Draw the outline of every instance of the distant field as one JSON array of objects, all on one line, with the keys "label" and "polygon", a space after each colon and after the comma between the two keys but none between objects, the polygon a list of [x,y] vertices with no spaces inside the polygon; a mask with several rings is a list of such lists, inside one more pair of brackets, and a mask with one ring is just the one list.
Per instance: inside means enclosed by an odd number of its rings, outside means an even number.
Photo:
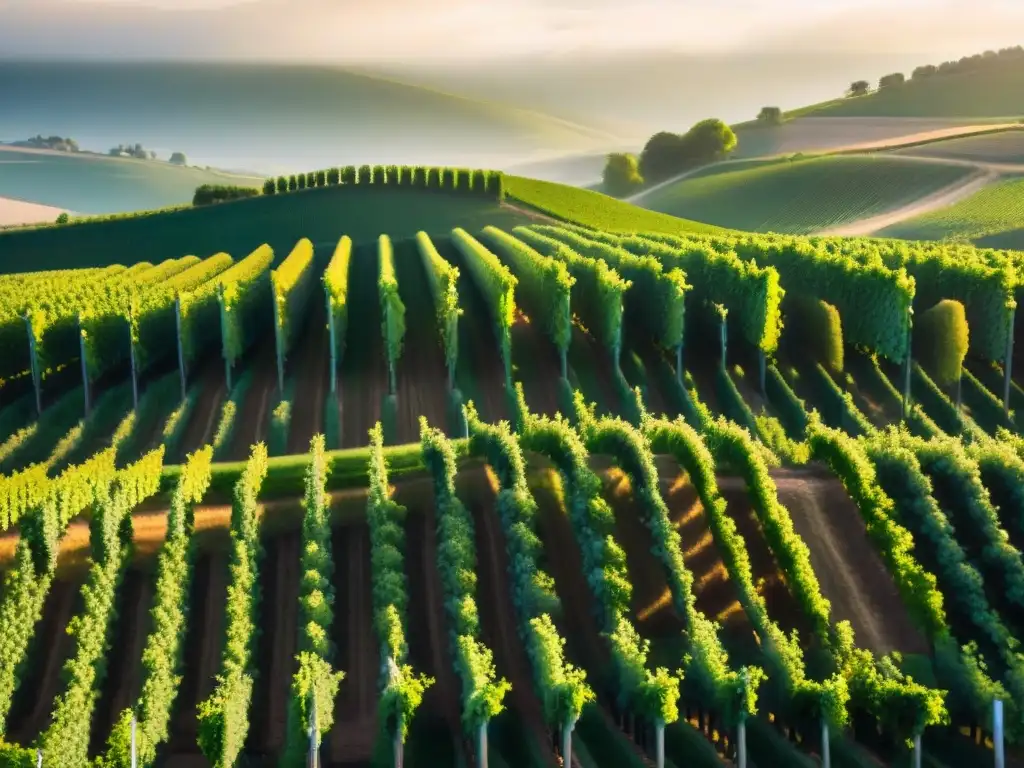
[{"label": "distant field", "polygon": [[26,200],[86,214],[104,214],[157,208],[191,202],[196,187],[205,184],[232,184],[255,186],[262,184],[261,178],[237,176],[193,168],[173,166],[167,163],[108,157],[47,152],[24,151],[5,148],[0,151],[0,196]]},{"label": "distant field", "polygon": [[561,219],[588,226],[615,232],[631,232],[646,231],[672,233],[677,232],[717,232],[718,227],[657,212],[629,204],[592,190],[575,188],[549,182],[513,176],[507,176],[505,186],[508,196],[527,204],[534,209]]},{"label": "distant field", "polygon": [[882,213],[937,191],[969,175],[970,168],[912,161],[899,158],[875,155],[871,156],[838,156],[779,162],[730,173],[725,172],[686,180],[653,193],[644,200],[645,207],[672,215],[741,230],[806,234]]},{"label": "distant field", "polygon": [[587,186],[601,182],[607,154],[603,152],[566,155],[547,159],[509,165],[502,169],[514,175],[575,186]]},{"label": "distant field", "polygon": [[910,82],[900,87],[890,88],[861,97],[828,102],[805,114],[821,117],[887,116],[892,117],[952,117],[963,118],[1024,115],[1024,68],[1016,61],[1003,68],[992,70],[939,76]]},{"label": "distant field", "polygon": [[881,231],[880,236],[910,239],[975,241],[985,245],[1003,248],[1024,248],[1024,179],[1013,179],[997,183],[954,205],[910,220]]},{"label": "distant field", "polygon": [[897,143],[917,140],[935,132],[1005,122],[1002,118],[869,117],[827,117],[817,115],[796,118],[774,127],[746,123],[736,127],[738,145],[733,157],[748,158],[769,155],[822,152],[876,143]]},{"label": "distant field", "polygon": [[0,197],[0,227],[33,223],[52,223],[62,213],[62,209]]},{"label": "distant field", "polygon": [[0,272],[18,272],[47,269],[136,263],[142,257],[151,262],[193,254],[203,257],[222,251],[241,258],[263,243],[269,243],[280,258],[303,236],[318,244],[334,244],[345,233],[357,243],[373,241],[384,230],[397,239],[414,236],[419,230],[446,235],[456,225],[471,230],[493,225],[506,228],[530,222],[528,218],[497,202],[470,196],[419,192],[410,188],[324,187],[287,194],[112,220],[0,233]]},{"label": "distant field", "polygon": [[910,154],[924,156],[985,162],[1024,164],[1024,130],[1013,130],[985,135],[951,139],[899,150],[894,150],[892,154]]}]

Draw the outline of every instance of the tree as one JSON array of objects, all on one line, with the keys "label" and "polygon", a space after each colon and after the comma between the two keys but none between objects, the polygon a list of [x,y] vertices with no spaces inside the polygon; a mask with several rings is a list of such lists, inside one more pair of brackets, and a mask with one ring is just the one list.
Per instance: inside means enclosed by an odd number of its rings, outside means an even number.
[{"label": "tree", "polygon": [[269,178],[265,180],[263,187],[263,195],[272,195],[276,193],[276,182],[274,178]]},{"label": "tree", "polygon": [[912,73],[912,80],[917,80],[933,76],[938,73],[938,68],[934,65],[923,65],[915,68]]},{"label": "tree", "polygon": [[652,182],[666,179],[690,169],[722,159],[737,147],[737,137],[730,127],[719,119],[707,119],[697,123],[685,134],[681,135],[668,132],[660,132],[651,137],[640,156],[640,173],[645,181]]},{"label": "tree", "polygon": [[172,164],[181,165],[187,165],[187,159],[183,152],[175,152],[171,154],[169,162]]},{"label": "tree", "polygon": [[640,173],[638,159],[634,154],[624,153],[612,153],[607,156],[607,160],[603,175],[604,188],[607,193],[614,196],[625,196],[643,184],[643,178]]},{"label": "tree", "polygon": [[901,73],[894,73],[883,76],[879,81],[879,90],[885,88],[903,85],[906,81],[905,76]]},{"label": "tree", "polygon": [[60,225],[68,224],[70,219],[68,212],[63,212],[57,217],[56,222],[59,226]]},{"label": "tree", "polygon": [[870,83],[865,80],[859,80],[852,83],[851,84],[847,94],[848,97],[854,97],[866,95],[870,92]]},{"label": "tree", "polygon": [[783,115],[782,110],[778,107],[763,107],[758,115],[757,120],[762,123],[769,125],[781,125],[783,121]]}]

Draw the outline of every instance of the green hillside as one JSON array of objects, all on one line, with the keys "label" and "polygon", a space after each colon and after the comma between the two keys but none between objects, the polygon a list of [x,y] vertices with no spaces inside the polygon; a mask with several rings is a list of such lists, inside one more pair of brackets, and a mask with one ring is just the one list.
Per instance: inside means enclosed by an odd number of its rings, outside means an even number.
[{"label": "green hillside", "polygon": [[859,97],[827,102],[801,114],[816,117],[983,117],[1024,115],[1024,68],[1019,61],[1009,61],[1001,65],[973,71],[911,80],[901,86],[894,86]]},{"label": "green hillside", "polygon": [[905,154],[991,163],[1024,164],[1024,130],[1013,129],[989,134],[950,139],[893,151],[893,154]]},{"label": "green hillside", "polygon": [[333,247],[342,233],[349,235],[356,244],[374,242],[385,229],[395,239],[410,238],[420,231],[443,234],[458,226],[473,231],[488,225],[509,228],[547,217],[620,232],[655,231],[668,233],[711,232],[718,228],[639,208],[599,193],[553,183],[509,176],[505,178],[506,202],[463,193],[374,184],[330,186],[201,207],[151,211],[139,215],[80,221],[70,225],[17,229],[0,232],[0,273],[135,263],[143,259],[154,262],[189,254],[204,256],[223,251],[239,258],[266,242],[280,255],[286,253],[303,236],[320,245]]},{"label": "green hillside", "polygon": [[992,185],[956,204],[895,225],[880,232],[880,236],[910,239],[974,241],[979,244],[994,247],[1024,249],[1024,179],[1008,179]]},{"label": "green hillside", "polygon": [[970,174],[972,169],[958,166],[917,162],[884,155],[856,156],[851,155],[782,161],[744,170],[688,179],[653,193],[643,200],[643,206],[660,212],[740,230],[802,234],[810,233],[887,211],[934,192]]},{"label": "green hillside", "polygon": [[0,150],[0,196],[31,201],[84,214],[102,214],[167,207],[191,202],[196,187],[205,184],[226,184],[256,186],[262,185],[262,178],[172,165],[166,162],[110,157],[100,155],[23,151],[6,148]]}]

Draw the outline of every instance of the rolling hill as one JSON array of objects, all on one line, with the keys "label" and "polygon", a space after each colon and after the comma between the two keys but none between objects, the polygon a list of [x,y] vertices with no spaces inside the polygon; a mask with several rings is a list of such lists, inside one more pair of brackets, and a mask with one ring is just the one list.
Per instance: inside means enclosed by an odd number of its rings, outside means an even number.
[{"label": "rolling hill", "polygon": [[897,208],[962,181],[972,174],[970,167],[938,163],[928,163],[884,155],[849,155],[779,161],[748,167],[739,163],[740,171],[728,172],[723,164],[718,173],[698,175],[650,193],[640,202],[644,207],[660,212],[730,228],[753,231],[804,234],[820,231]]},{"label": "rolling hill", "polygon": [[0,147],[0,196],[30,201],[69,210],[79,214],[107,214],[191,203],[196,187],[205,184],[226,184],[248,186],[262,185],[262,178],[174,165],[164,162],[47,151],[20,150]]},{"label": "rolling hill", "polygon": [[970,241],[989,247],[1020,249],[1024,248],[1024,179],[1004,179],[984,189],[956,204],[895,225],[878,232],[880,236],[920,240],[945,240]]},{"label": "rolling hill", "polygon": [[893,150],[893,154],[913,155],[985,163],[1008,164],[1020,164],[1024,170],[1024,130],[1014,129],[980,135],[949,139],[908,148]]},{"label": "rolling hill", "polygon": [[886,88],[861,97],[835,100],[800,112],[806,116],[823,117],[954,117],[958,118],[1024,115],[1024,68],[1019,59],[1014,59],[974,71],[946,74],[910,80],[903,85]]}]

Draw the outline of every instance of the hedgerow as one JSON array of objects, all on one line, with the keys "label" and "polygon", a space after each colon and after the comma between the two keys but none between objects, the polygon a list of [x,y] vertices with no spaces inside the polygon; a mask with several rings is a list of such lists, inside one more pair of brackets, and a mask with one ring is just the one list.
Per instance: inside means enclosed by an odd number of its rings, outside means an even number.
[{"label": "hedgerow", "polygon": [[312,711],[315,706],[317,731],[315,741],[318,746],[321,737],[330,731],[334,720],[334,701],[345,673],[333,669],[334,649],[330,634],[334,619],[332,578],[334,567],[331,550],[330,497],[325,491],[329,467],[325,456],[324,437],[318,434],[312,438],[303,502],[305,512],[302,531],[301,580],[299,622],[299,639],[296,658],[298,666],[293,676],[288,707],[288,718],[281,766],[305,766],[305,759],[312,733]]},{"label": "hedgerow", "polygon": [[429,284],[434,306],[441,346],[444,352],[450,388],[454,385],[456,364],[458,357],[458,322],[464,310],[459,306],[459,298],[457,289],[459,270],[446,261],[438,252],[427,233],[421,231],[416,234],[416,244]]},{"label": "hedgerow", "polygon": [[422,702],[424,693],[434,682],[433,678],[416,674],[408,660],[407,630],[409,594],[405,565],[406,536],[403,526],[406,509],[392,500],[387,477],[387,465],[383,450],[383,435],[379,422],[370,432],[369,480],[367,514],[371,545],[371,571],[373,587],[374,627],[387,668],[381,679],[381,693],[378,708],[379,726],[404,742],[412,719]]},{"label": "hedgerow", "polygon": [[396,366],[401,355],[406,328],[405,321],[405,306],[400,297],[394,261],[394,254],[391,242],[387,235],[380,235],[378,242],[378,279],[377,283],[383,338],[389,374],[390,394],[396,394]]},{"label": "hedgerow", "polygon": [[525,459],[518,441],[505,421],[495,425],[483,424],[471,402],[466,409],[470,435],[470,452],[486,459],[498,475],[502,488],[498,495],[496,506],[505,536],[513,600],[518,621],[518,633],[531,664],[534,686],[548,726],[572,730],[586,704],[596,697],[587,683],[585,671],[574,667],[566,661],[564,654],[565,640],[559,634],[551,617],[551,606],[557,606],[558,599],[551,588],[552,579],[538,567],[542,546],[536,532],[537,506],[527,484]]},{"label": "hedgerow", "polygon": [[455,494],[456,459],[451,444],[440,431],[429,427],[425,418],[421,416],[421,444],[424,458],[433,478],[437,513],[438,561],[448,618],[451,649],[457,673],[462,683],[462,723],[468,734],[475,734],[503,710],[503,699],[512,686],[505,680],[497,678],[491,650],[480,641],[479,617],[475,599],[476,563],[472,516]]},{"label": "hedgerow", "polygon": [[87,582],[82,588],[83,610],[70,621],[67,631],[74,639],[74,650],[63,671],[65,686],[55,702],[50,724],[39,738],[39,747],[47,757],[48,765],[77,768],[87,763],[92,719],[107,668],[107,647],[116,612],[115,598],[132,543],[131,513],[134,507],[159,490],[163,455],[162,446],[120,473],[110,486],[101,484],[96,487],[96,504],[90,523],[91,563]]},{"label": "hedgerow", "polygon": [[257,637],[259,598],[257,586],[259,563],[262,557],[259,528],[261,514],[257,499],[267,471],[267,453],[264,444],[254,444],[243,474],[235,486],[231,526],[231,551],[229,563],[229,584],[225,607],[225,641],[221,667],[213,692],[198,706],[199,748],[215,768],[229,768],[234,765],[247,737],[249,726],[249,710],[256,671],[253,656]]},{"label": "hedgerow", "polygon": [[189,613],[188,600],[195,556],[193,507],[202,500],[210,481],[211,473],[212,447],[206,446],[188,457],[171,499],[167,519],[167,536],[158,558],[156,584],[151,612],[153,623],[142,656],[142,685],[138,700],[133,707],[122,712],[108,740],[104,764],[110,768],[130,765],[131,741],[131,721],[134,712],[138,719],[136,737],[139,765],[150,766],[155,762],[157,748],[168,739],[170,720],[181,682],[185,636]]}]

